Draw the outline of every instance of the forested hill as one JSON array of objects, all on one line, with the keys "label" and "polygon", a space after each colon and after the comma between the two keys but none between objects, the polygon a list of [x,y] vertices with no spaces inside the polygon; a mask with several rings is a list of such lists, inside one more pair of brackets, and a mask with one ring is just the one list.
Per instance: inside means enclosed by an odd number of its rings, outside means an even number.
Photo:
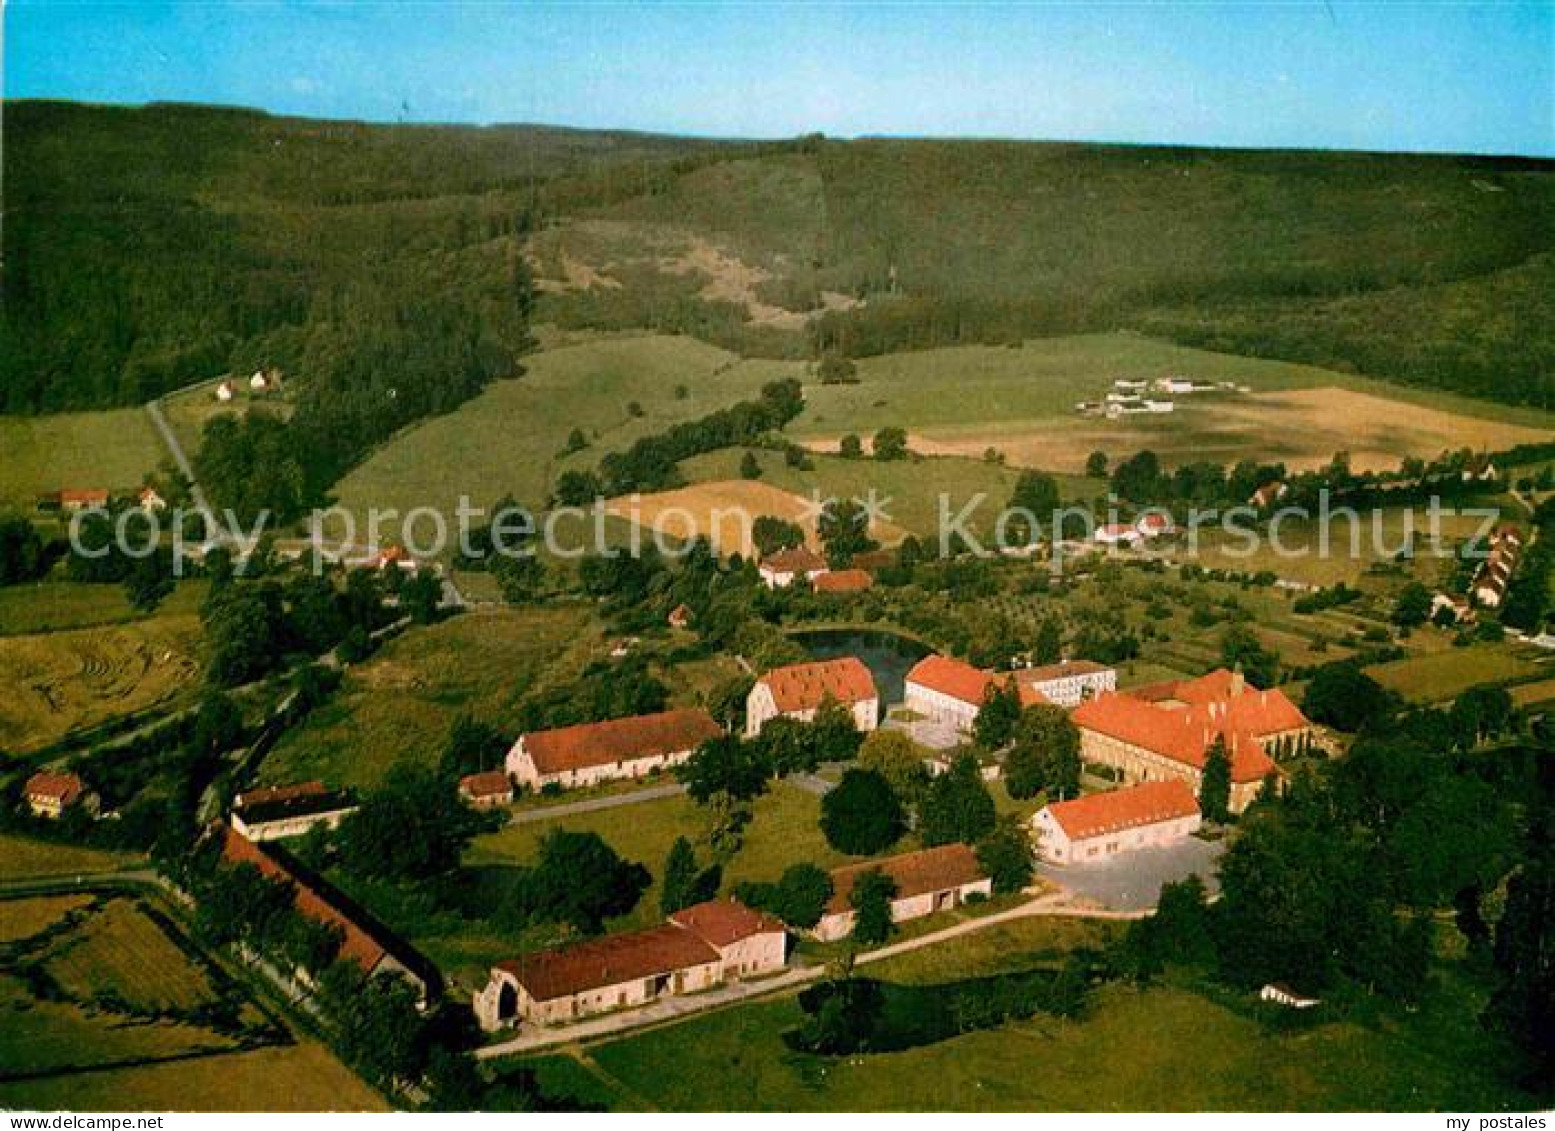
[{"label": "forested hill", "polygon": [[132,109],[13,101],[4,106],[4,320],[0,359],[0,411],[29,411],[140,402],[161,391],[264,358],[292,361],[305,346],[327,351],[344,342],[310,341],[312,331],[367,318],[422,317],[428,303],[496,348],[513,347],[523,334],[513,273],[545,182],[567,175],[574,200],[596,203],[635,193],[708,145],[674,139],[532,128],[383,127],[277,118],[257,112],[171,105]]},{"label": "forested hill", "polygon": [[[358,446],[415,417],[445,409],[515,364],[533,300],[525,251],[548,277],[536,317],[576,326],[646,326],[682,330],[754,353],[807,356],[824,347],[852,354],[1126,325],[1209,348],[1309,361],[1500,400],[1555,406],[1555,163],[1474,158],[1200,150],[1061,144],[869,140],[747,144],[525,127],[378,126],[279,118],[249,111],[169,105],[132,109],[15,101],[4,106],[4,302],[0,320],[0,411],[25,412],[136,402],[190,381],[268,361],[284,366],[308,400],[296,418],[326,447],[347,432]],[[730,266],[741,287],[711,276]],[[325,452],[332,468],[356,453]]]}]

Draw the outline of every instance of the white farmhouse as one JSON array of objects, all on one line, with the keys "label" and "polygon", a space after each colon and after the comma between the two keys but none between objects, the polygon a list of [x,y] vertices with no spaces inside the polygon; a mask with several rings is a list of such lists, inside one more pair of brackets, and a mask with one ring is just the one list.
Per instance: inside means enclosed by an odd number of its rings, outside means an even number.
[{"label": "white farmhouse", "polygon": [[826,562],[817,554],[805,547],[797,547],[778,551],[762,560],[757,571],[768,588],[785,588],[800,579],[812,581],[827,570]]},{"label": "white farmhouse", "polygon": [[1032,826],[1040,857],[1051,864],[1071,864],[1104,860],[1123,852],[1170,844],[1185,838],[1201,827],[1200,809],[1190,785],[1179,779],[1152,782],[1047,805],[1032,818]]}]

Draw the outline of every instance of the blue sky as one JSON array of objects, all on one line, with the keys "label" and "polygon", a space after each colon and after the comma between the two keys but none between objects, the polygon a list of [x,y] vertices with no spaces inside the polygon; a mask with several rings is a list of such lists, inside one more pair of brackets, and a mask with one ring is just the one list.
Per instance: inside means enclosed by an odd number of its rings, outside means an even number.
[{"label": "blue sky", "polygon": [[532,122],[726,136],[789,136],[800,133],[988,136],[1200,144],[1487,152],[1555,156],[1555,4],[1289,2],[1254,4],[892,4],[344,3],[111,3],[11,0],[4,14],[4,95],[129,103],[178,100],[255,106],[281,113],[387,121]]}]

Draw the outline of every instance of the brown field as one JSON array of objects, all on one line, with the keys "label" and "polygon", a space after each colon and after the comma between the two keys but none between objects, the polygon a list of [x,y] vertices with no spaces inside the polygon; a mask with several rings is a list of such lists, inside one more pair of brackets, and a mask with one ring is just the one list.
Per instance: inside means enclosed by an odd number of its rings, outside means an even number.
[{"label": "brown field", "polygon": [[168,701],[195,682],[200,671],[197,656],[200,628],[197,615],[158,616],[135,624],[0,638],[0,749],[22,752],[52,743],[74,729],[98,724],[113,717]]},{"label": "brown field", "polygon": [[85,894],[67,894],[51,896],[0,901],[0,944],[26,939],[41,932],[57,922],[70,912],[91,902],[93,897]]},{"label": "brown field", "polygon": [[[1079,416],[914,430],[909,447],[924,454],[978,456],[994,446],[1014,465],[1069,470],[1082,465],[1090,451],[1101,450],[1117,456],[1149,448],[1169,464],[1208,459],[1229,464],[1247,456],[1283,461],[1294,471],[1326,465],[1336,451],[1348,451],[1355,470],[1391,469],[1405,456],[1432,457],[1444,451],[1465,448],[1496,450],[1551,438],[1549,431],[1514,423],[1480,418],[1336,387],[1320,387],[1256,393],[1230,398],[1176,398],[1177,411],[1159,416],[1137,416],[1115,421]],[[816,451],[835,451],[836,438],[809,442]]]},{"label": "brown field", "polygon": [[[607,504],[608,512],[678,540],[700,535],[709,536],[720,553],[753,553],[749,527],[756,517],[769,515],[797,522],[806,530],[809,541],[815,544],[815,525],[811,500],[758,481],[720,480],[653,494],[616,498]],[[893,524],[877,523],[870,530],[875,539],[887,544],[899,541],[905,533]]]},{"label": "brown field", "polygon": [[1555,701],[1555,677],[1515,686],[1509,689],[1514,704],[1520,708],[1528,707]]},{"label": "brown field", "polygon": [[386,1102],[315,1041],[305,1040],[295,1045],[207,1056],[196,1059],[0,1083],[0,1107],[41,1110],[106,1111],[255,1111],[260,1112],[389,1111]]}]

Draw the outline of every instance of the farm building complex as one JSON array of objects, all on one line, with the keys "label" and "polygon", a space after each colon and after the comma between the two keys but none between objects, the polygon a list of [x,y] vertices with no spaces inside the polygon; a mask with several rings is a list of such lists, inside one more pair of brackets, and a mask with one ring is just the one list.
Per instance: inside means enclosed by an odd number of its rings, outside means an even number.
[{"label": "farm building complex", "polygon": [[489,1032],[524,1020],[531,1023],[558,1023],[617,1009],[644,1005],[666,996],[692,993],[719,985],[731,978],[758,976],[784,968],[787,932],[779,921],[730,899],[700,904],[674,913],[667,923],[634,932],[611,935],[563,948],[541,951],[497,964],[473,1004],[480,1027]]}]

